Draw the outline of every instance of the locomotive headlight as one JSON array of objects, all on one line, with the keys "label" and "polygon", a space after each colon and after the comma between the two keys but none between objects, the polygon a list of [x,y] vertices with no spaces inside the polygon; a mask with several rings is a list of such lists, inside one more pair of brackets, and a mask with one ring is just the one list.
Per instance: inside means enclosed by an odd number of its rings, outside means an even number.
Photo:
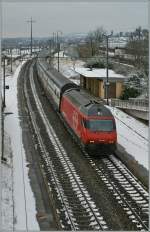
[{"label": "locomotive headlight", "polygon": [[94,143],[94,141],[90,141],[90,143]]}]

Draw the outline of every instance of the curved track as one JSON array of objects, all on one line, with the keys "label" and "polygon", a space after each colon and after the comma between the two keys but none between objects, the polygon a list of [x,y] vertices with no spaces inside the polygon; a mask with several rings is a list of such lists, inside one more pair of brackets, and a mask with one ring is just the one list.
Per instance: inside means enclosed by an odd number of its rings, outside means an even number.
[{"label": "curved track", "polygon": [[[26,79],[24,86],[25,95],[35,133],[38,140],[38,145],[41,151],[41,161],[44,172],[48,182],[49,189],[53,188],[59,200],[61,207],[58,209],[62,228],[64,229],[79,230],[106,230],[111,229],[106,222],[107,220],[106,215],[103,217],[103,209],[100,209],[94,198],[81,177],[76,170],[76,163],[72,162],[72,157],[64,147],[55,132],[44,111],[43,106],[38,96],[34,82],[33,71],[33,65],[28,73],[30,81]],[[100,181],[103,182],[107,189],[115,200],[116,204],[120,205],[122,209],[133,226],[134,230],[136,229],[141,230],[148,229],[148,194],[141,185],[119,160],[118,160],[112,155],[108,157],[102,157],[101,159],[97,159],[90,156],[84,152],[83,159],[87,160]]]},{"label": "curved track", "polygon": [[[35,111],[32,107],[30,103],[31,99],[28,94],[27,87],[25,84],[25,93],[30,114],[33,124],[35,132],[38,138],[38,140],[42,153],[42,158],[45,165],[45,172],[48,179],[51,180],[51,175],[53,178],[53,184],[54,184],[61,203],[64,207],[65,216],[66,224],[70,225],[67,229],[78,230],[83,230],[87,229],[96,230],[107,230],[108,228],[103,218],[82,182],[76,172],[74,166],[69,159],[65,151],[48,120],[44,112],[36,91],[33,79],[32,70],[30,73],[30,83],[33,96],[36,106],[44,125],[49,139],[51,144],[55,151],[54,157],[50,158],[48,149],[44,144],[41,134],[37,125]],[[66,229],[67,225],[64,225]],[[51,146],[48,148],[51,149]]]}]

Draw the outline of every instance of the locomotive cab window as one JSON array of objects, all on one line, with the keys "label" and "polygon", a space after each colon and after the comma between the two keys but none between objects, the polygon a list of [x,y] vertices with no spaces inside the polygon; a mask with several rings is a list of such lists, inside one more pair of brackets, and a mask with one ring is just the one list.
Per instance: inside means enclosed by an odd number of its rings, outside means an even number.
[{"label": "locomotive cab window", "polygon": [[115,129],[114,126],[115,128],[113,121],[111,120],[99,120],[91,119],[89,120],[88,120],[86,124],[87,124],[87,128],[92,131],[103,131],[110,132],[114,130]]}]

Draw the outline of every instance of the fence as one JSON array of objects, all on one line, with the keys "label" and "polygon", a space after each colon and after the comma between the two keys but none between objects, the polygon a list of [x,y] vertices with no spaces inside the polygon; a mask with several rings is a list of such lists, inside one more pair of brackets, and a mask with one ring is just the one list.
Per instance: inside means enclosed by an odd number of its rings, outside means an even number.
[{"label": "fence", "polygon": [[147,99],[141,99],[129,98],[129,100],[112,99],[111,100],[111,106],[114,106],[119,108],[132,109],[136,110],[147,111],[148,113],[149,109],[149,100]]}]

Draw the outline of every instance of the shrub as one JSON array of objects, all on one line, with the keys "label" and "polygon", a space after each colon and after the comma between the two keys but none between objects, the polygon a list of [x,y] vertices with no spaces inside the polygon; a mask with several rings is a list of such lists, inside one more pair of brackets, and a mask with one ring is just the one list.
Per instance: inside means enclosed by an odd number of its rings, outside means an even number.
[{"label": "shrub", "polygon": [[125,88],[120,98],[122,100],[128,100],[130,98],[136,98],[139,94],[138,90],[131,87],[125,87]]},{"label": "shrub", "polygon": [[[105,60],[98,57],[94,57],[92,58],[87,60],[86,65],[85,63],[85,67],[90,68],[106,68],[106,61]],[[108,65],[109,70],[110,69],[114,68],[113,67],[113,66],[110,62]]]}]

